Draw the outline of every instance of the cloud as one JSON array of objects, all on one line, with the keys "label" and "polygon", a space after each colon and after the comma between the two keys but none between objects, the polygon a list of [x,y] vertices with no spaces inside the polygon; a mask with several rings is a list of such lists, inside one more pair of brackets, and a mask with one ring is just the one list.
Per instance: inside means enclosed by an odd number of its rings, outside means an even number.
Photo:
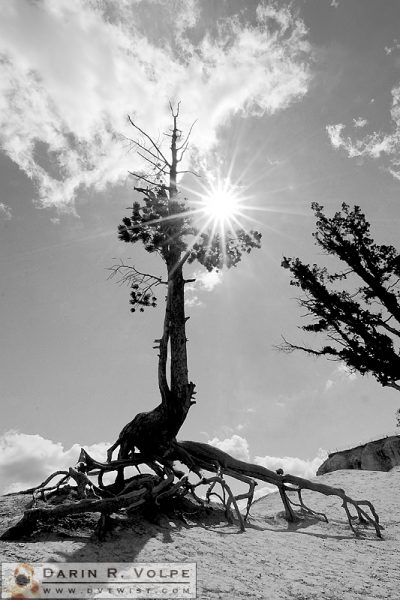
[{"label": "cloud", "polygon": [[209,444],[218,448],[238,459],[248,462],[253,462],[273,471],[279,468],[283,468],[284,472],[306,478],[314,477],[318,468],[326,458],[327,454],[325,450],[319,449],[317,456],[311,459],[303,459],[296,457],[289,457],[255,456],[253,459],[250,454],[249,443],[245,438],[234,433],[231,437],[221,440],[216,437],[208,441]]},{"label": "cloud", "polygon": [[206,271],[196,271],[192,276],[196,281],[189,284],[185,287],[186,297],[185,302],[186,306],[190,307],[203,305],[197,294],[200,291],[205,291],[209,292],[222,282],[223,276],[221,271],[214,270],[210,272]]},{"label": "cloud", "polygon": [[[14,431],[9,431],[0,436],[0,494],[22,490],[38,485],[56,470],[65,470],[77,463],[81,446],[78,442],[67,449],[62,444],[45,438],[37,434],[26,434]],[[326,453],[320,449],[316,458],[307,460],[293,457],[251,457],[248,440],[237,433],[224,439],[214,438],[208,441],[209,444],[218,448],[238,459],[248,462],[253,462],[272,470],[283,468],[285,472],[308,478],[314,476],[317,469],[324,460]],[[105,442],[84,446],[90,455],[97,460],[104,461],[109,444]],[[267,486],[265,491],[271,491]]]},{"label": "cloud", "polygon": [[357,378],[357,374],[350,369],[345,363],[339,363],[335,371],[343,379],[347,380],[351,382],[356,380]]},{"label": "cloud", "polygon": [[[46,439],[39,435],[24,434],[14,431],[8,431],[0,437],[0,493],[6,493],[36,486],[46,479],[53,472],[60,469],[65,469],[76,464],[79,456],[81,445],[75,444],[66,450],[61,443]],[[107,448],[111,445],[106,443],[99,443],[84,447],[94,459],[105,461]]]},{"label": "cloud", "polygon": [[346,125],[342,124],[336,124],[334,125],[328,125],[326,128],[329,137],[332,145],[336,148],[340,148],[343,142],[342,137],[342,132]]},{"label": "cloud", "polygon": [[385,53],[388,55],[392,54],[394,51],[400,49],[400,44],[397,39],[394,39],[393,42],[392,46],[385,46],[384,49]]},{"label": "cloud", "polygon": [[11,220],[12,216],[12,212],[10,207],[4,203],[2,202],[0,202],[0,220]]},{"label": "cloud", "polygon": [[318,468],[326,458],[328,453],[321,449],[318,452],[317,456],[311,459],[303,459],[296,457],[276,457],[266,456],[262,457],[258,456],[254,457],[254,462],[257,464],[274,471],[279,468],[283,469],[284,473],[289,473],[300,477],[309,478],[314,477]]},{"label": "cloud", "polygon": [[250,459],[249,445],[246,439],[234,433],[231,438],[225,438],[224,440],[220,440],[216,437],[208,441],[210,445],[214,446],[240,460],[245,461],[249,461]]},{"label": "cloud", "polygon": [[326,129],[331,142],[336,149],[343,148],[347,153],[350,158],[359,157],[379,158],[383,154],[393,154],[396,145],[400,140],[397,141],[393,135],[385,135],[374,132],[373,134],[368,135],[361,139],[354,140],[349,136],[342,136],[345,127],[344,123],[335,125],[328,125]]},{"label": "cloud", "polygon": [[331,374],[331,378],[328,379],[325,384],[324,391],[326,393],[334,386],[338,385],[340,383],[348,384],[353,382],[357,380],[357,374],[350,369],[345,363],[339,363],[335,370]]},{"label": "cloud", "polygon": [[213,290],[216,286],[222,283],[223,275],[221,271],[214,270],[210,272],[206,271],[196,271],[192,277],[195,281],[187,285],[186,290],[190,295],[197,291],[205,291],[209,292]]},{"label": "cloud", "polygon": [[[367,157],[373,159],[380,159],[382,168],[388,172],[396,179],[400,179],[400,84],[391,89],[392,99],[390,114],[392,122],[392,131],[389,133],[376,131],[361,138],[354,139],[350,136],[344,136],[345,124],[328,125],[326,129],[332,145],[337,149],[343,149],[350,158],[361,157]],[[353,119],[354,127],[361,127],[366,124],[363,119]]]},{"label": "cloud", "polygon": [[367,119],[359,118],[355,119],[353,119],[353,126],[356,128],[361,128],[365,127],[368,123]]},{"label": "cloud", "polygon": [[210,272],[207,271],[199,273],[194,276],[196,278],[196,282],[199,286],[207,291],[211,291],[218,285],[222,282],[223,275],[221,271],[214,270]]},{"label": "cloud", "polygon": [[[307,94],[310,78],[311,48],[304,23],[287,8],[277,3],[259,3],[254,24],[245,21],[244,12],[218,20],[215,31],[205,29],[201,3],[194,1],[141,0],[110,3],[105,0],[39,0],[35,2],[23,0],[16,3],[0,2],[0,141],[2,149],[37,186],[37,203],[42,207],[55,206],[62,210],[73,210],[75,199],[82,189],[104,190],[107,186],[124,182],[128,171],[142,168],[139,157],[130,152],[126,137],[134,136],[125,116],[129,113],[144,128],[158,136],[169,127],[168,99],[182,101],[182,128],[198,118],[192,139],[193,147],[204,153],[218,143],[218,130],[236,114],[245,117],[276,113]],[[151,25],[157,19],[157,32]],[[196,26],[196,36],[191,35]]]},{"label": "cloud", "polygon": [[337,0],[331,0],[330,6],[334,8],[338,8],[339,4],[339,1]]},{"label": "cloud", "polygon": [[197,306],[202,306],[203,304],[200,300],[197,295],[191,295],[185,298],[185,306],[189,308],[191,308]]}]

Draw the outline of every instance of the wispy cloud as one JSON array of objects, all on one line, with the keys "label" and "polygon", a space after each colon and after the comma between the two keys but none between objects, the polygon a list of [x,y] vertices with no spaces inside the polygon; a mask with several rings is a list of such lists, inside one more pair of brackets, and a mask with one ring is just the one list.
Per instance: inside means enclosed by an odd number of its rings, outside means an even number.
[{"label": "wispy cloud", "polygon": [[400,49],[400,44],[397,39],[394,39],[392,45],[390,46],[385,46],[384,50],[387,55],[389,55],[393,53],[396,50]]},{"label": "wispy cloud", "polygon": [[[78,459],[81,446],[77,443],[66,450],[61,443],[46,439],[39,435],[30,435],[12,431],[8,431],[0,437],[0,494],[29,488],[38,485],[43,481],[53,472],[57,470],[65,469],[76,464]],[[98,460],[105,461],[108,444],[104,442],[85,447],[89,454]]]},{"label": "wispy cloud", "polygon": [[346,380],[351,382],[356,380],[357,378],[357,374],[353,371],[344,363],[339,363],[335,371],[342,379]]},{"label": "wispy cloud", "polygon": [[360,117],[358,118],[353,119],[353,126],[356,128],[361,128],[365,127],[368,123],[367,119],[365,119]]},{"label": "wispy cloud", "polygon": [[[0,140],[3,150],[37,185],[39,205],[71,209],[79,190],[85,188],[102,189],[125,180],[128,169],[140,168],[139,159],[129,152],[124,136],[133,136],[126,119],[127,112],[145,128],[160,136],[170,125],[166,102],[182,100],[183,127],[196,118],[200,121],[193,134],[193,146],[204,151],[218,142],[218,131],[233,115],[260,116],[282,110],[305,95],[309,86],[311,49],[303,22],[279,3],[259,3],[255,24],[246,21],[242,13],[220,20],[214,33],[203,30],[201,16],[203,4],[193,1],[140,0],[111,3],[102,0],[43,0],[36,2],[22,0],[16,3],[0,3]],[[156,37],[149,25],[149,14],[159,25]],[[196,44],[190,33],[197,26]]]},{"label": "wispy cloud", "polygon": [[357,374],[350,369],[345,363],[339,363],[335,370],[331,374],[330,378],[326,381],[324,389],[325,393],[335,386],[339,384],[346,384],[351,383],[357,380]]},{"label": "wispy cloud", "polygon": [[199,292],[204,291],[209,292],[222,282],[223,274],[221,271],[214,270],[210,272],[207,271],[195,272],[192,277],[197,281],[187,284],[185,289],[186,293],[186,297],[185,302],[187,307],[202,306],[203,304],[198,295]]},{"label": "wispy cloud", "polygon": [[12,212],[10,207],[4,203],[2,202],[0,202],[0,221],[3,220],[11,220],[12,216]]},{"label": "wispy cloud", "polygon": [[211,291],[218,285],[222,282],[222,278],[223,276],[221,271],[213,271],[209,272],[207,271],[199,273],[194,276],[196,279],[196,283],[201,287],[207,291]]},{"label": "wispy cloud", "polygon": [[[351,135],[344,135],[345,125],[341,123],[327,126],[327,133],[334,148],[344,150],[350,158],[361,157],[367,157],[373,159],[381,159],[381,166],[395,178],[400,180],[400,85],[396,85],[391,91],[392,97],[392,104],[390,112],[393,127],[390,133],[376,131],[361,138],[354,139]],[[367,124],[365,119],[354,119],[352,124],[356,127],[363,127]]]}]

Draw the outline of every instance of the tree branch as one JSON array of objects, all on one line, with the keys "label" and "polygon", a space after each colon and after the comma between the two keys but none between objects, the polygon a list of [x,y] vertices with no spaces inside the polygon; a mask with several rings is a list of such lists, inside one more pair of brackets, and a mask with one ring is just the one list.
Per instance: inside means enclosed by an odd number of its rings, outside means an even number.
[{"label": "tree branch", "polygon": [[[143,278],[143,282],[146,279],[152,279],[155,285],[161,285],[159,284],[167,285],[168,281],[163,281],[162,278],[151,274],[141,272],[132,265],[127,265],[120,260],[120,263],[112,266],[107,269],[111,271],[111,273],[109,276],[110,279],[114,277],[122,272],[122,279],[118,282],[123,284],[128,283],[135,277],[139,277]],[[123,271],[133,271],[133,274],[123,273]]]},{"label": "tree branch", "polygon": [[161,183],[157,183],[152,180],[151,180],[144,176],[134,172],[128,171],[128,173],[136,178],[141,180],[144,181],[150,185],[154,187],[165,188],[165,184]]},{"label": "tree branch", "polygon": [[147,162],[153,166],[157,171],[157,173],[153,176],[156,177],[161,173],[165,174],[165,173],[168,168],[167,164],[162,167],[161,168],[160,164],[156,163],[152,160],[142,154],[141,152],[137,151],[137,154]]},{"label": "tree branch", "polygon": [[[132,138],[127,138],[132,144],[136,146],[141,150],[142,150],[147,153],[153,158],[161,162],[165,163],[163,159],[160,155],[157,155],[148,148],[143,144],[136,140],[130,139]],[[164,166],[168,167],[168,164]]]},{"label": "tree branch", "polygon": [[192,170],[183,170],[181,171],[177,171],[177,174],[182,174],[189,173],[199,178],[201,178],[201,175]]},{"label": "tree branch", "polygon": [[282,336],[284,343],[280,345],[274,346],[277,350],[284,352],[290,353],[296,350],[300,350],[312,355],[317,356],[330,355],[339,357],[336,360],[340,360],[339,356],[339,352],[335,349],[330,347],[326,347],[321,350],[315,350],[311,348],[293,344],[289,342]]},{"label": "tree branch", "polygon": [[186,136],[184,141],[182,142],[181,146],[177,147],[178,152],[182,150],[181,155],[178,161],[179,162],[181,162],[183,156],[188,146],[190,136],[194,126],[196,124],[197,120],[197,118],[192,124],[189,129],[188,133]]},{"label": "tree branch", "polygon": [[128,119],[131,125],[136,129],[149,140],[151,144],[155,149],[157,153],[158,154],[159,154],[167,166],[171,167],[170,163],[169,162],[161,151],[159,147],[154,141],[151,136],[144,131],[132,121],[131,117],[128,114]]}]

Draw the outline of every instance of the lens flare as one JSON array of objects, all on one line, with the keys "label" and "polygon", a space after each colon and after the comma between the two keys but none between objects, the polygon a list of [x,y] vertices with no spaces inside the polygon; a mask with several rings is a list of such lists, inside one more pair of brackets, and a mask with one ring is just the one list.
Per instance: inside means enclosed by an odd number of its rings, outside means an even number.
[{"label": "lens flare", "polygon": [[239,214],[240,210],[240,199],[236,189],[228,182],[219,182],[216,186],[211,188],[206,194],[202,195],[203,211],[209,218],[221,224],[225,223]]}]

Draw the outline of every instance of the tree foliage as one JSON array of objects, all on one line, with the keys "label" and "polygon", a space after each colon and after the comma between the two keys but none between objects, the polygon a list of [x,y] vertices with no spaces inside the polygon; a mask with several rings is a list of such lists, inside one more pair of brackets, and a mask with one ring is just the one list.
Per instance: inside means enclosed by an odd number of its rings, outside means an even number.
[{"label": "tree foliage", "polygon": [[316,264],[305,264],[298,258],[284,258],[282,266],[290,270],[292,276],[291,285],[300,288],[304,294],[297,300],[310,321],[301,327],[303,331],[322,335],[327,343],[319,347],[297,345],[285,340],[281,348],[286,351],[301,350],[310,354],[344,362],[350,370],[372,375],[382,386],[392,387],[400,391],[400,255],[392,245],[378,245],[371,236],[370,226],[359,206],[351,207],[344,203],[340,211],[330,218],[326,216],[321,205],[313,202],[312,207],[316,217],[316,231],[313,235],[317,245],[327,254],[338,258],[346,268],[333,272]]}]

